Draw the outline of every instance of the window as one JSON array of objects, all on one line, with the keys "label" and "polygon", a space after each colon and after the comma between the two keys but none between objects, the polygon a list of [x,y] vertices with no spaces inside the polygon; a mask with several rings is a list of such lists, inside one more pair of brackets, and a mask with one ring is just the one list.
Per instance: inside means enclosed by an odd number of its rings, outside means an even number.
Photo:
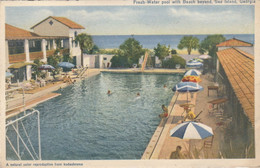
[{"label": "window", "polygon": [[25,53],[24,52],[24,41],[8,41],[8,45],[9,53],[10,55],[15,54]]},{"label": "window", "polygon": [[53,40],[46,40],[46,50],[52,50],[53,48]]},{"label": "window", "polygon": [[53,25],[53,21],[52,20],[48,23],[52,26]]},{"label": "window", "polygon": [[36,52],[41,51],[41,40],[29,40],[29,52]]},{"label": "window", "polygon": [[107,60],[106,56],[105,58],[104,56],[103,60]]},{"label": "window", "polygon": [[76,39],[77,35],[77,31],[74,32],[74,36]]}]

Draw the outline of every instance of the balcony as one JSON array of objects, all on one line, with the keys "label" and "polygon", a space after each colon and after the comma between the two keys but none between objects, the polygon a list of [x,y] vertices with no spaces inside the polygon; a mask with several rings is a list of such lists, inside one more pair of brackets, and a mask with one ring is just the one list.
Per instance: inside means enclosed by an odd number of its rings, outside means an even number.
[{"label": "balcony", "polygon": [[71,53],[70,52],[69,49],[61,49],[60,52],[62,55],[67,54]]},{"label": "balcony", "polygon": [[41,51],[39,52],[30,52],[30,60],[32,60],[32,61],[36,59],[43,59],[43,52]]},{"label": "balcony", "polygon": [[15,54],[9,55],[9,63],[26,62],[24,61],[26,61],[26,57],[25,53],[20,53],[22,54]]}]

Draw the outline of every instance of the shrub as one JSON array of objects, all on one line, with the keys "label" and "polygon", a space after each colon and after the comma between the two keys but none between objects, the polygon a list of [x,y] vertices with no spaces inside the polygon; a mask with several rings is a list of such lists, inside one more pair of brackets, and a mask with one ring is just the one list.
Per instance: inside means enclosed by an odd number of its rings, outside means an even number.
[{"label": "shrub", "polygon": [[128,61],[127,57],[119,56],[113,56],[111,60],[111,64],[112,62],[111,67],[114,68],[129,68],[130,66],[128,62]]},{"label": "shrub", "polygon": [[186,62],[186,60],[181,57],[177,55],[173,55],[172,58],[168,59],[169,60],[164,60],[162,64],[163,69],[164,68],[175,69],[176,64],[180,64],[181,67],[179,68],[185,68]]}]

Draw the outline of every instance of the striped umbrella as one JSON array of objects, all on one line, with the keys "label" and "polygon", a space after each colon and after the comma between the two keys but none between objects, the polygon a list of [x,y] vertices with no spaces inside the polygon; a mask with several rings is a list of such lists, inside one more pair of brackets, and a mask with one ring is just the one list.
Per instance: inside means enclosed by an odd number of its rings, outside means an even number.
[{"label": "striped umbrella", "polygon": [[193,61],[189,62],[186,64],[188,68],[189,67],[199,68],[203,66],[203,63],[196,61]]},{"label": "striped umbrella", "polygon": [[201,74],[201,72],[195,69],[191,69],[187,71],[184,75],[185,76],[200,76]]},{"label": "striped umbrella", "polygon": [[201,80],[199,76],[185,76],[184,78],[183,76],[182,82],[195,82],[196,83],[201,82]]},{"label": "striped umbrella", "polygon": [[172,91],[185,92],[187,92],[187,103],[188,101],[188,92],[195,92],[203,90],[203,87],[198,84],[199,83],[189,82],[181,82],[179,83],[173,87]]},{"label": "striped umbrella", "polygon": [[199,83],[189,82],[182,82],[178,83],[178,84],[174,86],[172,90],[174,91],[183,92],[196,92],[204,89],[203,88],[203,87],[198,84]]},{"label": "striped umbrella", "polygon": [[208,126],[201,123],[194,122],[192,121],[187,121],[189,122],[185,122],[178,125],[172,129],[170,131],[170,136],[173,137],[177,137],[183,139],[203,139],[208,137],[213,136],[213,132],[212,128]]}]

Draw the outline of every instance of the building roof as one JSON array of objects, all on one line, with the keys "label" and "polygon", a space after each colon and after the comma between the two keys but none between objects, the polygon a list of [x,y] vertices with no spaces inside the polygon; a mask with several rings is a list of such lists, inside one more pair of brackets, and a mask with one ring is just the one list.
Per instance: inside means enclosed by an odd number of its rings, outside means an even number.
[{"label": "building roof", "polygon": [[19,28],[16,27],[8,24],[5,24],[5,38],[9,40],[18,39],[24,39],[33,38],[31,39],[35,38],[39,38],[40,36],[32,32]]},{"label": "building roof", "polygon": [[220,43],[217,45],[215,46],[220,47],[249,47],[253,46],[253,44],[246,42],[245,42],[241,40],[235,39],[237,38],[233,38],[231,39],[230,39],[221,43]]},{"label": "building roof", "polygon": [[41,36],[35,33],[19,28],[16,27],[8,24],[5,24],[5,33],[6,37],[5,35],[6,40],[14,40],[31,39],[54,39],[69,38],[66,36]]},{"label": "building roof", "polygon": [[246,115],[249,119],[253,126],[254,124],[254,73],[254,58],[252,55],[245,53],[245,52],[235,48],[227,48],[229,49],[222,50],[218,52],[217,53],[220,62],[234,91],[241,105]]},{"label": "building roof", "polygon": [[25,66],[30,65],[37,65],[35,63],[23,62],[17,62],[19,63],[15,63],[9,66],[8,68],[11,69],[18,69]]},{"label": "building roof", "polygon": [[43,20],[32,27],[30,28],[32,29],[40,24],[50,18],[52,18],[68,27],[72,29],[85,29],[84,27],[72,21],[65,17],[59,17],[49,16],[49,17]]}]

